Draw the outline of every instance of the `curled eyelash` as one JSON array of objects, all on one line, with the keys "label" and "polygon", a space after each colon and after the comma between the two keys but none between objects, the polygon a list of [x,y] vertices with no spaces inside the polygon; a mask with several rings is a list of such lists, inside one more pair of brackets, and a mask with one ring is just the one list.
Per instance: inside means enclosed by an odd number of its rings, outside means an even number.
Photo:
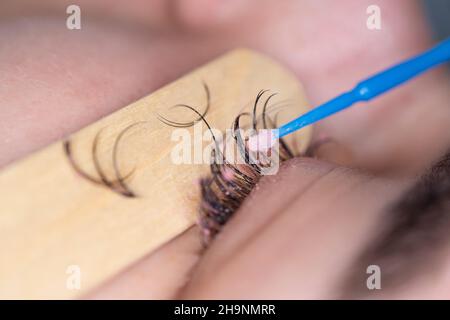
[{"label": "curled eyelash", "polygon": [[137,197],[136,193],[132,191],[126,182],[128,180],[133,176],[135,169],[132,169],[127,175],[122,175],[119,169],[118,162],[118,155],[119,145],[125,133],[134,127],[145,122],[142,121],[134,123],[128,126],[119,133],[114,142],[112,154],[113,169],[114,171],[115,179],[111,180],[106,176],[105,171],[99,160],[98,150],[99,140],[103,129],[99,130],[94,138],[91,151],[95,172],[98,176],[98,178],[94,177],[83,170],[74,159],[72,148],[72,144],[70,140],[65,140],[63,143],[64,152],[75,172],[87,180],[97,185],[103,186],[125,197],[132,198]]},{"label": "curled eyelash", "polygon": [[[159,120],[167,125],[178,128],[185,128],[193,126],[193,125],[204,117],[208,112],[210,108],[210,91],[208,85],[204,82],[202,82],[204,90],[205,90],[206,98],[206,105],[205,110],[201,114],[199,113],[195,110],[196,113],[198,113],[198,118],[192,121],[188,122],[179,122],[173,121],[165,117],[158,113],[157,117]],[[177,104],[171,107],[172,108],[188,108],[188,109],[192,108],[191,106],[184,104]]]},{"label": "curled eyelash", "polygon": [[[103,129],[99,130],[93,140],[91,153],[95,172],[98,178],[89,174],[82,169],[75,160],[73,155],[72,144],[71,140],[65,140],[63,143],[63,149],[65,154],[68,159],[70,164],[77,174],[94,184],[103,186],[123,196],[131,198],[137,197],[136,193],[130,189],[126,181],[130,179],[134,173],[134,169],[129,173],[123,176],[119,170],[118,161],[118,155],[119,145],[125,133],[137,125],[144,123],[146,121],[139,121],[128,126],[119,133],[114,142],[112,154],[112,162],[115,179],[113,180],[108,179],[102,165],[99,160],[98,149],[99,139]],[[179,122],[173,121],[157,113],[157,118],[162,122],[170,126],[180,128],[184,128],[192,126],[200,119],[208,113],[210,106],[210,91],[208,85],[204,82],[202,82],[206,97],[206,106],[203,113],[199,113],[193,108],[185,104],[178,104],[171,107],[174,108],[186,108],[194,110],[198,114],[199,118],[189,122]]]}]

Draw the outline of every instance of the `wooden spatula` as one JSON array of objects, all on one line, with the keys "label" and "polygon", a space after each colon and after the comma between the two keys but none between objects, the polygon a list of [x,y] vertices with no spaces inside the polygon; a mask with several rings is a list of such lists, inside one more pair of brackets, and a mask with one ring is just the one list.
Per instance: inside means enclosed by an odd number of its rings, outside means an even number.
[{"label": "wooden spatula", "polygon": [[[0,170],[0,298],[74,298],[83,294],[182,232],[195,223],[200,196],[195,180],[208,173],[208,165],[172,163],[171,153],[177,142],[170,137],[175,128],[162,122],[161,117],[183,123],[195,120],[197,115],[172,106],[179,104],[186,104],[204,112],[209,95],[210,107],[205,117],[212,127],[222,130],[228,128],[238,113],[251,108],[257,94],[262,88],[278,93],[276,100],[289,102],[289,108],[284,108],[278,119],[280,124],[306,111],[307,104],[302,88],[294,76],[266,57],[247,50],[235,50],[213,61],[155,92],[92,124],[69,137]],[[310,136],[310,129],[300,132],[298,150],[305,150]],[[70,285],[70,276],[80,276],[80,287]],[[123,179],[125,188],[115,181],[118,177]],[[101,183],[89,181],[89,177]]]}]

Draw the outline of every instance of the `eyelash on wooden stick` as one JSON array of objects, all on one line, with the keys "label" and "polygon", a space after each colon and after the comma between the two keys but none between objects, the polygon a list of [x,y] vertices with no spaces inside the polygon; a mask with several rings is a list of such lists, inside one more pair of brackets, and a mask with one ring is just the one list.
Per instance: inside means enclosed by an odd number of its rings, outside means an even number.
[{"label": "eyelash on wooden stick", "polygon": [[[206,125],[212,136],[215,146],[211,153],[210,175],[200,179],[201,200],[199,208],[199,217],[198,222],[202,235],[202,239],[204,246],[208,245],[221,230],[251,192],[262,176],[261,172],[262,168],[260,164],[250,161],[250,154],[247,143],[248,137],[243,137],[240,132],[241,126],[240,121],[243,116],[251,117],[252,130],[277,128],[276,117],[272,119],[268,114],[271,100],[276,94],[266,90],[262,90],[257,94],[251,113],[239,113],[233,122],[232,128],[234,133],[233,137],[241,155],[245,160],[245,164],[234,164],[228,161],[219,147],[217,137],[215,137],[210,125],[206,119],[207,112],[201,113],[191,106],[185,105],[177,105],[193,111],[199,118],[189,125],[194,125],[196,121],[201,121]],[[297,156],[284,140],[280,138],[280,160],[285,161]],[[164,123],[174,127],[188,127],[187,123],[178,123],[164,118]],[[209,108],[209,91],[208,86],[204,84],[208,99],[206,112]],[[312,149],[308,149],[303,155],[312,154]],[[258,112],[262,103],[262,112]],[[221,162],[215,161],[221,158]]]}]

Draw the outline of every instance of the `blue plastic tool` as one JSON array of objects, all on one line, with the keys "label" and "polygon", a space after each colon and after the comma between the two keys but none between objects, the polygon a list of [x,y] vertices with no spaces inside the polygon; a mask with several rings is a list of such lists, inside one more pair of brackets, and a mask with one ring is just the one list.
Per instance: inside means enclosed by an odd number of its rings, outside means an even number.
[{"label": "blue plastic tool", "polygon": [[390,90],[420,74],[425,71],[442,63],[450,60],[450,38],[427,51],[419,55],[391,67],[359,83],[350,91],[344,93],[285,124],[274,131],[275,138],[280,138],[334,114],[360,101],[368,101]]}]

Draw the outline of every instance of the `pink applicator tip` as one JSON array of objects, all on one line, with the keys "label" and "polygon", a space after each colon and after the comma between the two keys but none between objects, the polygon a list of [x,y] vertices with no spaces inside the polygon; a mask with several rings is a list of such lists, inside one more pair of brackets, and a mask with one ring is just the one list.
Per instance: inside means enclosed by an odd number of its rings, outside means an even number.
[{"label": "pink applicator tip", "polygon": [[274,146],[277,140],[275,132],[275,130],[271,129],[261,129],[263,130],[259,130],[258,134],[252,135],[254,136],[249,137],[248,146],[251,151],[255,152],[262,151],[266,151]]}]

